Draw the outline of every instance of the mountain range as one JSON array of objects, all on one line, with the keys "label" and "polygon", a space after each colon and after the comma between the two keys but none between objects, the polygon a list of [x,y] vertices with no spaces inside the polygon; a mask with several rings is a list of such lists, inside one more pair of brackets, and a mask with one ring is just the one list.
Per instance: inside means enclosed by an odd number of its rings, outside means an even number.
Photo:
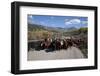
[{"label": "mountain range", "polygon": [[65,32],[75,30],[78,28],[72,27],[65,28],[59,27],[50,27],[42,25],[34,24],[28,24],[28,29],[29,31],[36,30],[45,30],[52,31],[61,32]]}]

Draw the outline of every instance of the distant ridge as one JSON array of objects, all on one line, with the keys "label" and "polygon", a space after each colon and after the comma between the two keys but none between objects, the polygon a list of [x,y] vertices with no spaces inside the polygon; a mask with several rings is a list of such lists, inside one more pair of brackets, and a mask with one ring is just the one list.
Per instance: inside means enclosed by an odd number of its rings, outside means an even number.
[{"label": "distant ridge", "polygon": [[75,27],[61,28],[63,27],[50,27],[42,25],[36,24],[28,24],[28,30],[30,31],[39,29],[37,30],[44,30],[51,31],[60,32],[64,32],[76,30],[78,29]]},{"label": "distant ridge", "polygon": [[42,25],[34,24],[28,24],[28,30],[30,31],[38,29],[46,30]]}]

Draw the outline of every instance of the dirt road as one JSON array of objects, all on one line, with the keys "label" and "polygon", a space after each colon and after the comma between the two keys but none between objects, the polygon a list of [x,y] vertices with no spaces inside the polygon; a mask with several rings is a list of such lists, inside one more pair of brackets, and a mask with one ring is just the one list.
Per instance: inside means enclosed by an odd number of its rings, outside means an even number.
[{"label": "dirt road", "polygon": [[74,47],[71,47],[66,50],[63,50],[51,52],[45,52],[44,50],[36,51],[29,51],[28,54],[28,60],[49,60],[62,59],[77,59],[84,58],[84,56],[78,48]]}]

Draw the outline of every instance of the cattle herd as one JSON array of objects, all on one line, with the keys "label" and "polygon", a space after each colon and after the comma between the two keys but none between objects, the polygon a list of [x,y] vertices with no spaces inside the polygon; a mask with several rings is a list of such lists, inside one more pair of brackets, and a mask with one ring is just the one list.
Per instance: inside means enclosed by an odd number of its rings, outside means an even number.
[{"label": "cattle herd", "polygon": [[84,43],[84,40],[82,39],[73,38],[65,39],[61,39],[59,38],[55,39],[45,38],[45,39],[38,41],[36,41],[28,42],[28,51],[32,48],[36,50],[37,51],[44,50],[48,52],[57,50],[66,49],[72,46],[77,47]]}]

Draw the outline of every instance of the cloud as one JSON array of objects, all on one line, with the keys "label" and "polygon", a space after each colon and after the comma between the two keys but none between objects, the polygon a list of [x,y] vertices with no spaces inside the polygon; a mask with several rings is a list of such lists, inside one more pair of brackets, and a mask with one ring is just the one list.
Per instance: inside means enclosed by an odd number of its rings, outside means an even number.
[{"label": "cloud", "polygon": [[29,24],[33,24],[34,22],[34,17],[31,15],[29,15],[28,18],[28,22]]},{"label": "cloud", "polygon": [[89,22],[85,21],[82,21],[82,24],[87,24]]},{"label": "cloud", "polygon": [[70,19],[65,19],[64,21],[66,22]]},{"label": "cloud", "polygon": [[29,15],[28,18],[32,19],[32,15]]},{"label": "cloud", "polygon": [[81,22],[81,20],[79,19],[70,19],[72,20],[65,19],[65,24],[67,25],[76,24],[80,24]]}]

